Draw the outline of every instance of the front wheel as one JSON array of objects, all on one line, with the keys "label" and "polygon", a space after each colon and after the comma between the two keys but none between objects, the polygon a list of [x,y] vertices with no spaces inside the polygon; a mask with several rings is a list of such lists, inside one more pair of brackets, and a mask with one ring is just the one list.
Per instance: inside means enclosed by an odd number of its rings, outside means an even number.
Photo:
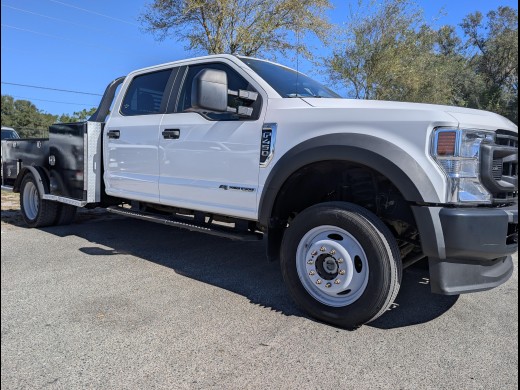
[{"label": "front wheel", "polygon": [[291,295],[298,305],[314,317],[337,326],[348,328],[354,328],[374,320],[384,313],[394,300],[399,290],[402,273],[402,267],[399,249],[395,240],[388,228],[371,212],[359,206],[344,202],[332,202],[315,205],[303,211],[293,220],[285,233],[282,244],[281,259],[282,274]]},{"label": "front wheel", "polygon": [[32,228],[37,227],[43,227],[53,225],[57,217],[57,211],[58,207],[57,203],[47,200],[43,200],[36,184],[36,180],[32,174],[28,173],[23,178],[20,189],[20,206],[23,218],[27,225]]}]

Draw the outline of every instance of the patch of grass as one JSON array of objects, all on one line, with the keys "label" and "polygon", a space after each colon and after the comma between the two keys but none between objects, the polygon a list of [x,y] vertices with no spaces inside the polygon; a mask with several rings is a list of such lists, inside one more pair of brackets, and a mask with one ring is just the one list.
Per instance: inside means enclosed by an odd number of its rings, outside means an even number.
[{"label": "patch of grass", "polygon": [[1,210],[18,210],[20,209],[19,200],[19,195],[20,194],[11,192],[5,191],[1,191]]},{"label": "patch of grass", "polygon": [[24,222],[20,212],[19,193],[15,193],[6,191],[1,191],[1,221],[2,229],[8,228],[8,225],[15,226],[24,226]]}]

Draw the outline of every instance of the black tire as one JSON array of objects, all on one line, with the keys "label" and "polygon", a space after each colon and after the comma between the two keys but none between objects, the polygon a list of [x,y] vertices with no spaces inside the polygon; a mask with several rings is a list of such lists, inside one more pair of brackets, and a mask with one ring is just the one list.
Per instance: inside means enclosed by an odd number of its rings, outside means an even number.
[{"label": "black tire", "polygon": [[[353,329],[374,320],[383,314],[393,302],[399,290],[402,276],[402,265],[399,248],[390,231],[382,221],[370,211],[354,204],[343,202],[330,202],[313,206],[298,214],[287,229],[282,242],[281,257],[281,266],[283,277],[290,294],[298,305],[312,316],[322,321],[344,328]],[[364,252],[363,258],[367,265],[363,276],[355,276],[364,280],[363,287],[359,287],[356,295],[350,298],[342,297],[350,294],[350,290],[342,291],[331,299],[337,299],[331,304],[320,302],[320,297],[325,296],[328,300],[327,292],[322,284],[321,279],[313,283],[311,273],[298,273],[297,261],[304,261],[311,256],[315,256],[306,263],[305,267],[315,267],[320,276],[324,273],[323,265],[318,269],[319,258],[325,256],[327,262],[331,257],[328,253],[320,254],[305,253],[313,247],[304,240],[312,236],[313,232],[323,229],[327,235],[330,227],[347,233],[346,237],[352,237],[357,244],[357,250]],[[341,237],[330,234],[331,240],[344,241]],[[343,300],[353,298],[351,302],[343,305]],[[360,272],[356,266],[351,273]],[[297,256],[298,248],[306,248],[299,251]],[[337,276],[338,279],[347,277]],[[330,242],[326,240],[316,242]]]},{"label": "black tire", "polygon": [[37,185],[36,180],[32,174],[28,172],[23,179],[20,188],[20,205],[22,216],[26,224],[31,228],[44,227],[53,225],[57,216],[58,203],[47,200],[43,200]]},{"label": "black tire", "polygon": [[66,204],[59,204],[57,209],[57,213],[56,218],[54,222],[54,225],[67,225],[71,224],[75,220],[77,212],[77,207],[75,206],[70,205]]}]

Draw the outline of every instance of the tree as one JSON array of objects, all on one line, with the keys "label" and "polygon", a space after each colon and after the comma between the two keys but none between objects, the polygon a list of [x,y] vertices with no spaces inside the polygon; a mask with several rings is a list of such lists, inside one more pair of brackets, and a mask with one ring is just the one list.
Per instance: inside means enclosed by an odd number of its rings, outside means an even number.
[{"label": "tree", "polygon": [[456,105],[489,110],[501,114],[518,123],[518,11],[508,7],[501,7],[487,14],[487,19],[479,12],[468,15],[461,24],[466,40],[458,36],[456,27],[444,26],[435,30],[423,19],[421,10],[414,0],[384,0],[380,2],[365,0],[359,2],[357,12],[352,12],[337,46],[330,57],[325,59],[325,68],[331,80],[344,86],[349,96],[356,98],[407,101]]},{"label": "tree", "polygon": [[226,53],[231,54],[238,53],[248,56],[255,56],[261,53],[279,52],[286,55],[288,51],[296,51],[309,55],[308,46],[298,39],[294,39],[295,35],[312,33],[324,40],[330,27],[324,12],[331,7],[329,0],[154,0],[145,10],[140,18],[145,30],[155,35],[158,40],[163,40],[169,36],[178,41],[188,41],[187,49],[212,54]]},{"label": "tree", "polygon": [[[379,3],[360,1],[357,9],[353,10],[340,39],[340,43],[333,52],[332,56],[325,59],[325,66],[332,81],[343,84],[349,96],[354,98],[438,103],[452,103],[450,98],[453,84],[449,77],[455,73],[453,69],[457,62],[448,60],[449,55],[439,56],[434,52],[436,47],[447,52],[455,50],[457,43],[453,38],[451,31],[445,29],[441,35],[426,24],[421,11],[413,1],[405,0],[385,0]],[[367,14],[361,10],[372,10]]]},{"label": "tree", "polygon": [[15,128],[22,138],[43,137],[48,136],[48,130],[49,126],[57,122],[72,122],[83,121],[93,114],[96,108],[92,108],[88,110],[84,109],[73,113],[72,115],[64,114],[60,116],[47,113],[40,110],[34,104],[27,100],[17,100],[8,95],[1,95],[1,125]]},{"label": "tree", "polygon": [[35,137],[41,137],[46,135],[48,127],[49,126],[56,121],[56,116],[50,114],[44,113],[37,108],[34,104],[27,100],[15,100],[12,96],[6,95],[1,95],[1,122],[3,126],[13,127],[19,132],[20,136],[28,138]]},{"label": "tree", "polygon": [[471,84],[465,92],[471,105],[477,108],[492,110],[508,117],[518,124],[518,11],[508,7],[500,7],[495,11],[490,11],[487,15],[487,22],[482,14],[478,12],[468,15],[461,24],[467,39],[466,44],[470,54],[469,63],[475,74],[479,75],[479,82]]},{"label": "tree", "polygon": [[15,110],[14,105],[14,99],[12,96],[6,95],[1,95],[1,125],[4,126],[12,126],[12,119],[14,115]]},{"label": "tree", "polygon": [[88,110],[84,109],[80,111],[76,112],[75,111],[72,115],[64,114],[63,114],[57,118],[57,121],[61,123],[69,123],[83,121],[87,120],[96,110],[96,107],[94,107]]}]

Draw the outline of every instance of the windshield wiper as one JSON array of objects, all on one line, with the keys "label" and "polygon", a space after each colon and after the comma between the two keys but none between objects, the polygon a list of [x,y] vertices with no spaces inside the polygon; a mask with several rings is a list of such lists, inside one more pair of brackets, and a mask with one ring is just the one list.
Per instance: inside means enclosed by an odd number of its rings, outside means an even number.
[{"label": "windshield wiper", "polygon": [[324,98],[323,96],[319,95],[305,95],[293,93],[291,94],[287,94],[286,97],[289,98]]}]

